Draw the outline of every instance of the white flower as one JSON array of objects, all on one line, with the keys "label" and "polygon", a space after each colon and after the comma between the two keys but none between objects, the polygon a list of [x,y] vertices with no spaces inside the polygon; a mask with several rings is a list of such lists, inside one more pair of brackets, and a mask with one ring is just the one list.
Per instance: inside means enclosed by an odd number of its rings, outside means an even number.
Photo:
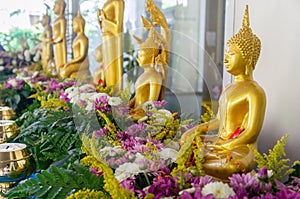
[{"label": "white flower", "polygon": [[268,178],[271,178],[273,175],[273,171],[271,170],[267,170],[267,174]]},{"label": "white flower", "polygon": [[161,109],[157,111],[158,112],[153,113],[152,118],[153,116],[154,121],[159,123],[164,124],[167,122],[167,118],[172,118],[172,113],[169,111],[165,109]]},{"label": "white flower", "polygon": [[185,189],[179,192],[179,195],[182,195],[184,191],[188,192],[189,193],[194,193],[195,191],[195,187],[193,187],[191,188]]},{"label": "white flower", "polygon": [[0,71],[2,71],[6,68],[4,66],[0,66]]},{"label": "white flower", "polygon": [[145,112],[153,110],[156,110],[155,106],[153,102],[154,101],[148,101],[144,103],[142,107]]},{"label": "white flower", "polygon": [[125,163],[121,165],[115,170],[115,175],[116,179],[120,182],[134,175],[138,174],[142,172],[139,167],[141,167],[136,163]]},{"label": "white flower", "polygon": [[180,147],[179,143],[170,139],[165,139],[167,140],[164,140],[163,144],[167,147],[173,149],[177,151],[179,151]]},{"label": "white flower", "polygon": [[30,54],[32,54],[32,55],[36,53],[36,49],[35,48],[31,48],[30,50]]},{"label": "white flower", "polygon": [[35,57],[34,55],[33,60],[35,62],[39,61],[39,59],[36,55]]},{"label": "white flower", "polygon": [[97,89],[94,88],[96,87],[91,84],[84,84],[79,87],[79,88],[81,92],[93,92]]},{"label": "white flower", "polygon": [[34,59],[33,57],[34,61],[39,61],[41,58],[41,54],[38,52],[37,52],[34,57]]},{"label": "white flower", "polygon": [[29,56],[25,56],[25,59],[28,63],[31,59],[30,58],[30,54]]},{"label": "white flower", "polygon": [[15,65],[13,66],[17,65],[17,61],[16,60],[12,60],[12,65]]},{"label": "white flower", "polygon": [[169,118],[172,118],[172,113],[168,110],[164,109],[160,109],[159,111],[158,109],[158,113],[163,115]]},{"label": "white flower", "polygon": [[22,60],[24,59],[24,56],[22,54],[18,54],[17,57]]},{"label": "white flower", "polygon": [[145,116],[141,118],[137,121],[137,123],[141,123],[147,120],[148,118],[148,116]]},{"label": "white flower", "polygon": [[25,50],[24,53],[25,58],[29,58],[28,57],[30,58],[30,54],[29,50]]},{"label": "white flower", "polygon": [[3,59],[0,59],[0,64],[1,66],[4,62]]},{"label": "white flower", "polygon": [[32,76],[32,78],[34,78],[38,76],[39,72],[37,71],[35,71]]},{"label": "white flower", "polygon": [[213,194],[214,196],[214,198],[221,199],[227,199],[230,195],[234,195],[235,194],[232,188],[227,184],[220,182],[212,182],[204,186],[202,190],[202,194],[205,196],[209,194]]},{"label": "white flower", "polygon": [[17,73],[18,71],[19,70],[15,68],[11,71],[14,73]]},{"label": "white flower", "polygon": [[17,81],[15,80],[17,79],[11,79],[7,81],[12,87],[16,88],[18,85]]},{"label": "white flower", "polygon": [[121,98],[117,97],[109,97],[108,100],[108,104],[112,106],[117,106],[121,104],[122,102]]},{"label": "white flower", "polygon": [[161,159],[168,160],[170,159],[172,162],[176,162],[178,153],[176,150],[169,148],[163,148],[163,149],[158,152],[158,153],[161,158]]}]

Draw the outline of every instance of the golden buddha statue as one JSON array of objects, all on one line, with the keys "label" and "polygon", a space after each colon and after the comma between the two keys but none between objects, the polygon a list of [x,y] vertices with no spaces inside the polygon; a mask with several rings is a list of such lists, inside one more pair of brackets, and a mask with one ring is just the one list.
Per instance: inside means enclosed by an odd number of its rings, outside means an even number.
[{"label": "golden buddha statue", "polygon": [[105,86],[112,86],[116,85],[120,90],[122,86],[123,64],[123,51],[122,30],[123,26],[124,4],[124,0],[107,0],[104,5],[103,8],[98,10],[98,18],[101,30],[102,30],[103,52],[103,56],[105,71]]},{"label": "golden buddha statue", "polygon": [[73,41],[72,45],[73,49],[73,59],[65,64],[60,70],[60,74],[61,78],[65,79],[66,78],[77,78],[78,73],[80,73],[80,77],[85,79],[83,80],[89,80],[91,77],[89,69],[88,52],[88,39],[84,33],[85,22],[84,18],[80,15],[80,10],[78,10],[78,14],[73,20],[73,30],[77,35]]},{"label": "golden buddha statue", "polygon": [[99,63],[99,67],[96,68],[94,74],[93,80],[94,84],[99,85],[104,85],[105,80],[104,69],[103,60],[102,45],[99,45],[95,50],[95,55],[94,53],[95,60]]},{"label": "golden buddha statue", "polygon": [[44,30],[42,34],[42,57],[42,67],[44,72],[47,72],[48,68],[48,65],[52,58],[52,46],[50,43],[50,42],[52,38],[52,31],[50,25],[50,17],[47,13],[45,16],[44,14],[41,22],[44,28]]},{"label": "golden buddha statue", "polygon": [[53,24],[53,38],[51,43],[53,44],[54,52],[54,57],[56,68],[57,73],[59,74],[60,69],[66,62],[67,51],[66,46],[66,20],[64,16],[65,6],[66,8],[66,3],[62,0],[56,0],[53,8],[54,12],[57,16],[57,17]]},{"label": "golden buddha statue", "polygon": [[253,78],[253,71],[260,55],[261,45],[259,38],[253,33],[250,27],[248,15],[248,5],[246,8],[242,27],[237,34],[228,40],[227,45],[228,48],[225,53],[224,63],[228,72],[234,76],[234,80],[222,93],[219,100],[219,106],[217,118],[209,122],[198,125],[184,134],[181,139],[181,144],[189,144],[186,141],[191,139],[198,132],[204,133],[210,130],[218,129],[218,134],[215,136],[210,136],[203,134],[201,136],[203,142],[204,150],[203,159],[204,157],[203,169],[206,174],[225,180],[234,173],[251,171],[255,167],[253,152],[247,147],[250,145],[257,148],[257,139],[263,123],[266,105],[266,98],[264,90],[260,86]]},{"label": "golden buddha statue", "polygon": [[[169,59],[170,38],[170,31],[167,24],[164,16],[159,9],[155,5],[152,0],[147,0],[146,4],[148,13],[149,13],[153,23],[153,24],[142,16],[142,21],[145,29],[149,31],[147,39],[144,41],[136,37],[135,37],[140,45],[140,48],[138,52],[138,61],[140,66],[144,68],[144,72],[139,76],[135,84],[135,94],[134,98],[130,102],[130,106],[135,112],[141,109],[142,105],[149,100],[154,101],[163,100],[164,98]],[[155,26],[160,26],[160,33],[156,30]]]}]

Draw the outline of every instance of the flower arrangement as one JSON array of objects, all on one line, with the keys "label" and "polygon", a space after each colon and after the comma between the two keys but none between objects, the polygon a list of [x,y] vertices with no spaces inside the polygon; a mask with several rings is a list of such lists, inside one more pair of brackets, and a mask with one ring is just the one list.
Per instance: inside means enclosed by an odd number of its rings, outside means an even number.
[{"label": "flower arrangement", "polygon": [[5,81],[8,77],[13,76],[14,76],[15,71],[19,69],[23,69],[25,67],[29,67],[36,70],[41,66],[41,56],[40,47],[41,46],[37,45],[29,49],[26,49],[22,52],[12,52],[0,51],[0,67],[1,81]]},{"label": "flower arrangement", "polygon": [[[178,114],[165,109],[166,101],[148,101],[142,107],[145,115],[135,123],[131,121],[131,115],[128,105],[128,98],[131,94],[128,88],[112,96],[112,90],[100,88],[90,84],[83,84],[70,80],[61,81],[55,78],[48,79],[38,73],[31,73],[25,70],[20,70],[17,76],[9,79],[2,85],[5,92],[23,93],[29,89],[24,98],[31,98],[31,105],[22,108],[23,114],[19,114],[17,122],[21,131],[14,141],[23,142],[32,149],[37,166],[35,177],[27,180],[9,191],[7,198],[23,197],[52,198],[143,198],[147,199],[170,198],[186,199],[213,198],[300,198],[300,163],[295,161],[292,168],[288,166],[288,161],[285,157],[284,148],[287,136],[283,137],[268,154],[261,154],[253,148],[257,164],[257,169],[252,172],[232,175],[226,182],[220,181],[204,174],[201,168],[203,158],[202,143],[198,135],[188,141],[194,144],[180,146],[177,141],[185,131],[193,126],[190,120],[183,121]],[[5,101],[18,98],[10,94],[1,98]],[[200,119],[203,121],[214,116],[212,113],[207,113]]]}]

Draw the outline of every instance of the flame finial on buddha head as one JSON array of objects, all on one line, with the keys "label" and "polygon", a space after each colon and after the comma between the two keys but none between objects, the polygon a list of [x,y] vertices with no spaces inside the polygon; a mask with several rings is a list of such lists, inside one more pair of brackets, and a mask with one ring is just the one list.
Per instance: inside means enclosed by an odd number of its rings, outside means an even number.
[{"label": "flame finial on buddha head", "polygon": [[231,37],[227,42],[227,46],[229,47],[233,45],[236,45],[240,50],[242,54],[243,58],[247,59],[245,60],[250,60],[251,58],[251,65],[253,69],[254,69],[260,54],[261,47],[261,43],[259,38],[253,33],[251,28],[250,27],[249,16],[248,9],[248,5],[246,5],[246,6],[242,27],[238,33]]}]

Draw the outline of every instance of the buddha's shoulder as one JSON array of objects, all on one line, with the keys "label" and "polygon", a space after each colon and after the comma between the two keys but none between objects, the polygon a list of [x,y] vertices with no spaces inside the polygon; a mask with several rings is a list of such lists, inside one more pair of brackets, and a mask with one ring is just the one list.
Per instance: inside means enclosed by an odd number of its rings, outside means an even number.
[{"label": "buddha's shoulder", "polygon": [[265,96],[265,92],[263,88],[255,81],[250,81],[245,84],[245,88],[247,89],[247,92],[252,93],[261,97]]}]

